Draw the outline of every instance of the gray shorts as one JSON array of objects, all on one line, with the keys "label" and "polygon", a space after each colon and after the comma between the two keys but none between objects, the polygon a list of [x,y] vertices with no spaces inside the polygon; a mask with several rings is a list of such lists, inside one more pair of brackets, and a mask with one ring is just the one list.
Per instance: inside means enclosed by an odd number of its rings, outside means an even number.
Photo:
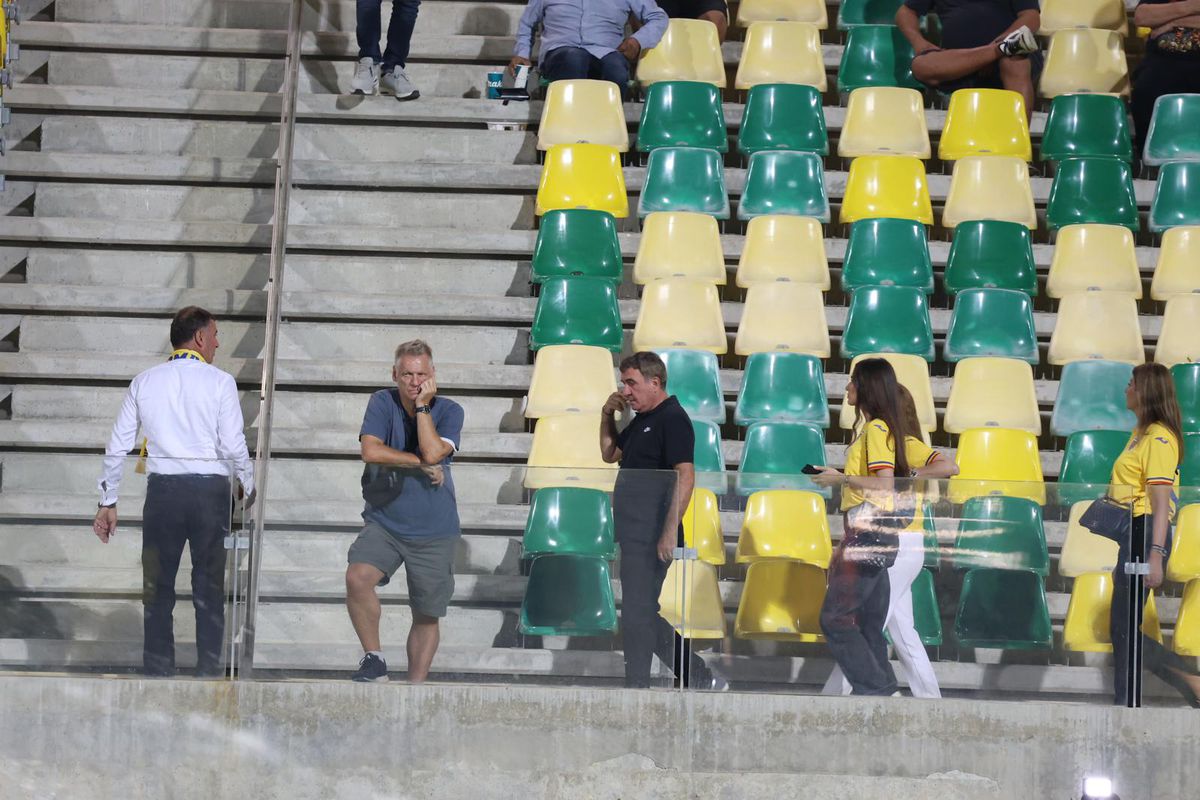
[{"label": "gray shorts", "polygon": [[364,563],[375,567],[385,574],[378,585],[386,585],[402,564],[406,567],[410,607],[417,613],[434,618],[444,617],[454,589],[453,562],[460,536],[414,537],[401,538],[392,535],[376,522],[368,521],[348,550],[348,564]]}]

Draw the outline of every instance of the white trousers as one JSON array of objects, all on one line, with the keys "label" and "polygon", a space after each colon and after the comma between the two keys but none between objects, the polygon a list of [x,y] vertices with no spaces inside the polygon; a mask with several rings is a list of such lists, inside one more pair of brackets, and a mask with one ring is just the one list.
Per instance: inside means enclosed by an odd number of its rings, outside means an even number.
[{"label": "white trousers", "polygon": [[[911,588],[924,563],[923,533],[905,532],[900,535],[900,545],[896,561],[888,571],[890,586],[889,610],[885,627],[891,639],[893,649],[907,676],[912,696],[920,698],[941,698],[940,689],[924,646],[915,626]],[[823,694],[850,694],[852,686],[836,664],[822,691]]]}]

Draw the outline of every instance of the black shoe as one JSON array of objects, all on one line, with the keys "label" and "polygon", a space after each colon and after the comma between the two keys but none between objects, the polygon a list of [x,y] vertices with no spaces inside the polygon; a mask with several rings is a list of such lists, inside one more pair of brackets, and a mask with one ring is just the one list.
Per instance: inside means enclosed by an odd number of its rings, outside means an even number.
[{"label": "black shoe", "polygon": [[351,679],[356,682],[385,682],[389,681],[386,662],[381,658],[371,653],[367,653],[360,661],[358,670],[354,672]]}]

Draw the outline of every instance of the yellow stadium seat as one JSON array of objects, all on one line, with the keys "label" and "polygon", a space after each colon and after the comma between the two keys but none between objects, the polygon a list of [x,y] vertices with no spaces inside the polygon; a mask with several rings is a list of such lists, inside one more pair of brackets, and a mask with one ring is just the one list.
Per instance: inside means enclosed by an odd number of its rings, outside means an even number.
[{"label": "yellow stadium seat", "polygon": [[606,348],[581,345],[550,345],[540,349],[537,353],[524,412],[525,417],[534,419],[547,416],[569,413],[595,414],[616,388],[612,355]]},{"label": "yellow stadium seat", "polygon": [[710,215],[690,212],[653,212],[644,219],[633,274],[634,283],[641,285],[657,279],[672,277],[686,277],[722,285],[726,284],[727,274],[717,220]]},{"label": "yellow stadium seat", "polygon": [[735,342],[735,354],[740,355],[773,351],[795,352],[825,358],[830,357],[830,341],[822,293],[816,286],[793,282],[783,282],[771,284],[755,284],[748,289]]},{"label": "yellow stadium seat", "polygon": [[1074,503],[1071,507],[1066,537],[1059,556],[1058,568],[1059,574],[1065,577],[1075,578],[1086,573],[1099,572],[1111,572],[1117,564],[1119,547],[1116,542],[1092,532],[1078,523],[1093,500],[1084,500]]},{"label": "yellow stadium seat", "polygon": [[1048,359],[1050,364],[1061,365],[1080,360],[1100,359],[1139,364],[1144,362],[1144,352],[1135,299],[1132,294],[1119,292],[1085,291],[1064,295],[1060,300],[1054,329],[1049,346]]},{"label": "yellow stadium seat", "polygon": [[[907,354],[879,353],[856,356],[851,363],[848,375],[852,374],[856,365],[862,360],[868,358],[883,358],[891,364],[900,383],[908,389],[914,400],[924,431],[935,431],[937,427],[937,418],[932,394],[928,363],[920,356]],[[855,407],[847,402],[844,394],[839,421],[840,427],[848,430],[853,428],[855,417]]]},{"label": "yellow stadium seat", "polygon": [[1155,350],[1155,362],[1171,366],[1176,364],[1200,361],[1200,294],[1176,295],[1167,301],[1160,332]]},{"label": "yellow stadium seat", "polygon": [[825,501],[821,495],[812,492],[793,490],[769,490],[756,492],[749,497],[736,550],[736,561],[742,563],[771,558],[801,561],[827,569],[831,557],[832,547]]},{"label": "yellow stadium seat", "polygon": [[1094,289],[1131,293],[1136,298],[1142,297],[1142,282],[1135,251],[1134,239],[1131,229],[1120,225],[1079,224],[1065,226],[1058,232],[1047,282],[1047,295],[1052,298],[1060,298],[1069,293]]},{"label": "yellow stadium seat", "polygon": [[1042,0],[1039,34],[1049,35],[1061,30],[1075,28],[1087,28],[1111,30],[1123,34],[1127,24],[1124,0]]},{"label": "yellow stadium seat", "polygon": [[812,85],[822,92],[828,88],[819,31],[816,26],[805,22],[755,22],[748,27],[735,81],[735,89],[744,90],[760,84],[785,83]]},{"label": "yellow stadium seat", "polygon": [[1130,88],[1127,64],[1121,35],[1114,31],[1088,28],[1059,30],[1052,35],[1040,81],[1040,95],[1050,99],[1061,94],[1080,93],[1099,93],[1129,95]]},{"label": "yellow stadium seat", "polygon": [[1184,583],[1200,577],[1200,504],[1188,504],[1179,509],[1174,529],[1171,553],[1167,563],[1166,578],[1172,581]]},{"label": "yellow stadium seat", "polygon": [[542,417],[537,422],[527,463],[524,482],[525,488],[534,489],[555,486],[590,488],[611,491],[615,483],[617,465],[602,461],[599,445],[600,412],[591,413],[568,414]]},{"label": "yellow stadium seat", "polygon": [[619,218],[628,217],[628,199],[619,152],[615,147],[593,144],[554,145],[547,150],[538,188],[535,213],[540,216],[550,210],[581,208],[606,211]]},{"label": "yellow stadium seat", "polygon": [[765,215],[749,220],[736,275],[736,286],[743,288],[759,283],[790,281],[815,285],[823,291],[828,291],[831,284],[821,222],[814,218],[785,215]]},{"label": "yellow stadium seat", "polygon": [[1186,585],[1176,621],[1174,632],[1173,648],[1176,653],[1186,656],[1200,656],[1200,580],[1192,580]]},{"label": "yellow stadium seat", "polygon": [[1036,436],[1024,431],[996,428],[974,428],[961,433],[956,456],[960,474],[950,479],[949,492],[952,502],[961,503],[971,498],[993,494],[1022,498],[1041,504],[1047,502]]},{"label": "yellow stadium seat", "polygon": [[699,487],[694,489],[683,519],[685,543],[687,547],[696,549],[699,560],[718,566],[726,562],[725,548],[717,497],[711,489]]},{"label": "yellow stadium seat", "polygon": [[945,432],[957,434],[971,428],[996,427],[1016,429],[1040,435],[1042,427],[1031,365],[1022,360],[1005,358],[977,357],[964,359],[957,364],[943,424]]},{"label": "yellow stadium seat", "polygon": [[961,89],[952,93],[944,127],[939,144],[938,157],[946,162],[970,156],[1014,156],[1027,162],[1032,160],[1032,149],[1024,99],[1018,92],[999,89]]},{"label": "yellow stadium seat", "polygon": [[659,595],[660,615],[682,636],[692,639],[724,639],[726,627],[724,610],[715,566],[698,560],[675,560],[669,567]]},{"label": "yellow stadium seat", "polygon": [[670,19],[665,35],[655,47],[642,52],[637,71],[638,80],[644,87],[660,81],[686,80],[710,83],[722,88],[726,86],[726,73],[716,27],[707,20]]},{"label": "yellow stadium seat", "polygon": [[633,350],[638,351],[671,348],[683,348],[710,351],[720,355],[727,351],[727,339],[716,286],[712,283],[683,278],[668,278],[648,283],[644,288],[633,338]]},{"label": "yellow stadium seat", "polygon": [[826,588],[825,572],[819,567],[796,561],[774,559],[758,561],[749,565],[735,622],[735,634],[738,638],[783,641],[824,642],[819,619]]},{"label": "yellow stadium seat", "polygon": [[917,220],[926,225],[933,225],[933,214],[923,162],[919,158],[908,156],[861,156],[851,162],[840,213],[840,223],[848,224],[861,219],[885,217]]},{"label": "yellow stadium seat", "polygon": [[736,23],[740,27],[746,27],[756,22],[783,21],[792,21],[809,23],[821,30],[827,29],[828,21],[825,0],[739,0]]},{"label": "yellow stadium seat", "polygon": [[1157,301],[1164,301],[1173,295],[1200,292],[1200,226],[1179,226],[1167,230],[1162,236],[1158,254],[1158,258],[1151,285],[1151,298]]},{"label": "yellow stadium seat", "polygon": [[538,150],[546,150],[553,145],[587,143],[616,147],[620,153],[629,150],[629,137],[619,87],[610,81],[598,80],[561,80],[552,82],[548,87],[538,131]]},{"label": "yellow stadium seat", "polygon": [[[1111,572],[1092,572],[1080,575],[1074,579],[1064,627],[1064,649],[1074,652],[1112,653],[1110,612],[1113,592]],[[1142,631],[1161,643],[1162,633],[1152,590],[1144,607]]]},{"label": "yellow stadium seat", "polygon": [[906,155],[926,160],[932,155],[921,93],[914,89],[897,87],[863,87],[853,90],[850,94],[838,146],[838,156],[851,158],[866,155]]},{"label": "yellow stadium seat", "polygon": [[1004,220],[1023,224],[1031,230],[1037,230],[1037,219],[1029,176],[1029,168],[1024,159],[1012,156],[969,156],[955,162],[949,191],[942,216],[942,225],[950,230],[961,222],[973,220]]}]

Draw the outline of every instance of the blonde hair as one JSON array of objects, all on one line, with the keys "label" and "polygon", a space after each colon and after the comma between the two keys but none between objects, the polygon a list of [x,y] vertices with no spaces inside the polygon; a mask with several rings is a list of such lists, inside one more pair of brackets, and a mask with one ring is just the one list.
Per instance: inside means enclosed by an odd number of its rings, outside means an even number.
[{"label": "blonde hair", "polygon": [[425,356],[432,359],[432,350],[428,344],[423,339],[415,339],[401,343],[395,350],[394,363],[399,364],[400,360],[405,357],[416,357]]}]

